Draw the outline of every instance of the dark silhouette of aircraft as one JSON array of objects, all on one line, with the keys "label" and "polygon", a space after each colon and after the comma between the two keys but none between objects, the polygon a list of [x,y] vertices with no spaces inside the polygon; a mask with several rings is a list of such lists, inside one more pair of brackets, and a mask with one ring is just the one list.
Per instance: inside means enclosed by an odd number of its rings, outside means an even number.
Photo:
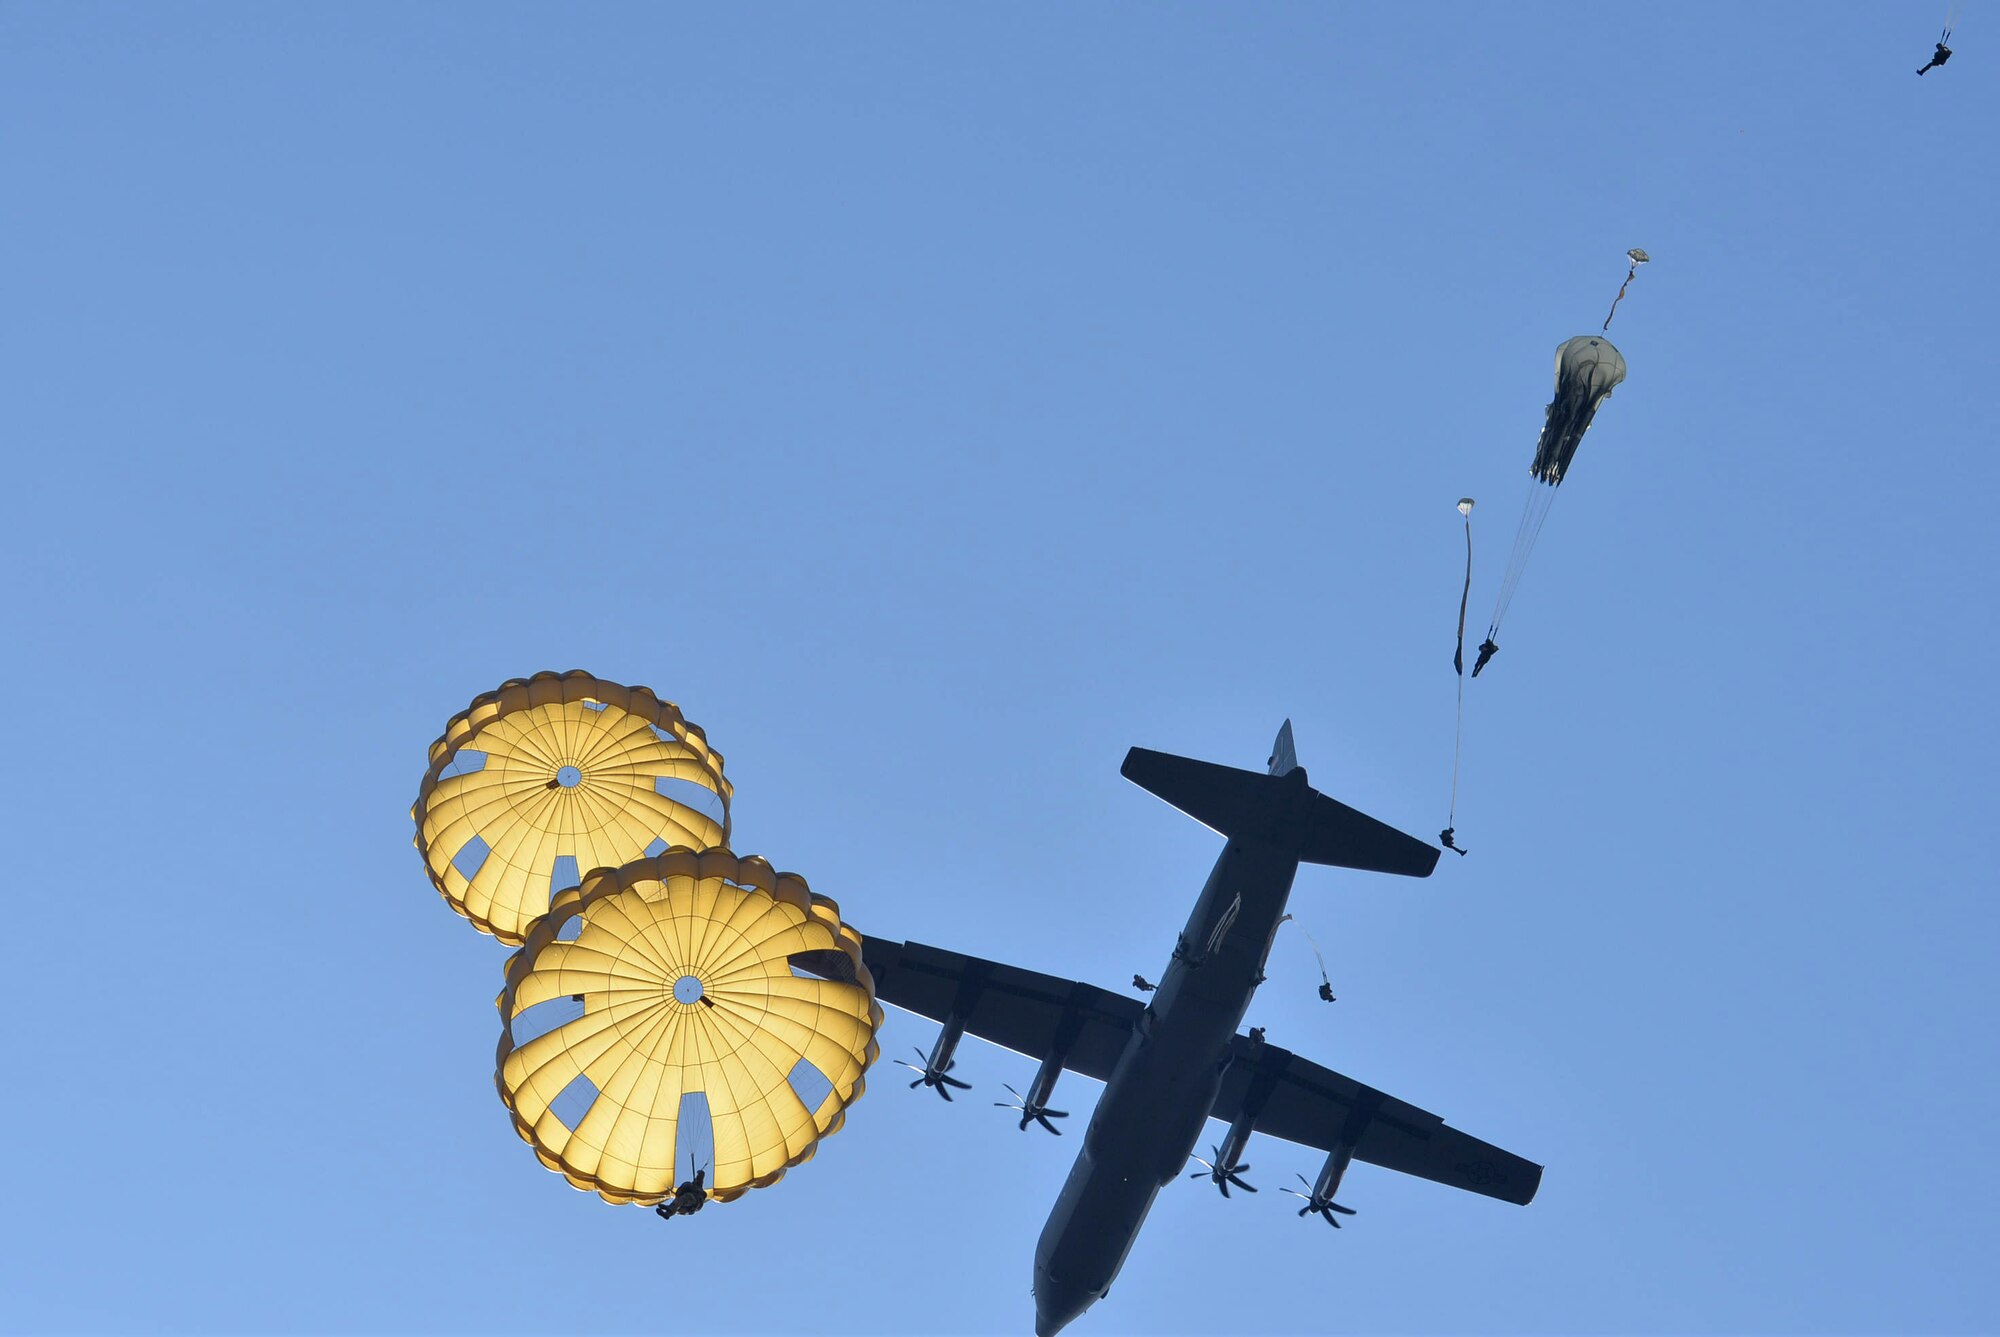
[{"label": "dark silhouette of aircraft", "polygon": [[1420,877],[1431,874],[1441,851],[1315,791],[1298,765],[1287,720],[1265,774],[1134,748],[1121,774],[1228,838],[1149,1003],[1080,983],[915,943],[865,938],[864,956],[882,1000],[944,1023],[918,1079],[944,1093],[954,1048],[967,1032],[1041,1061],[1033,1081],[1009,1108],[1055,1132],[1048,1103],[1065,1068],[1106,1082],[1076,1161],[1038,1242],[1033,1268],[1037,1335],[1050,1337],[1108,1292],[1161,1187],[1182,1175],[1209,1117],[1227,1122],[1228,1132],[1193,1177],[1250,1190],[1241,1156],[1253,1131],[1311,1146],[1328,1154],[1299,1216],[1353,1214],[1332,1200],[1352,1159],[1514,1203],[1527,1204],[1538,1189],[1542,1167],[1447,1126],[1440,1118],[1263,1041],[1262,1030],[1238,1034],[1301,862]]}]

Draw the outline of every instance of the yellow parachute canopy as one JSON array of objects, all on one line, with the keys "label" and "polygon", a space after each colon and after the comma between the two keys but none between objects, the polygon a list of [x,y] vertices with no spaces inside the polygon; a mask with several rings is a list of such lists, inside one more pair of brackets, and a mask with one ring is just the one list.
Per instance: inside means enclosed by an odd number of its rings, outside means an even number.
[{"label": "yellow parachute canopy", "polygon": [[[709,1196],[723,1202],[776,1181],[840,1126],[878,1052],[875,1034],[883,1018],[856,932],[841,922],[837,905],[760,858],[676,848],[654,858],[589,873],[581,888],[561,892],[506,968],[496,1084],[520,1134],[547,1167],[614,1203],[658,1204],[697,1169],[706,1169]],[[795,974],[794,958],[820,975]]]},{"label": "yellow parachute canopy", "polygon": [[[521,945],[530,922],[548,909],[554,893],[579,884],[582,874],[599,866],[614,866],[676,846],[707,848],[728,844],[730,786],[702,731],[649,689],[605,682],[580,670],[513,680],[475,699],[430,747],[429,764],[411,815],[417,827],[415,841],[434,885],[454,909],[505,943]],[[719,819],[694,806],[710,795]]]}]

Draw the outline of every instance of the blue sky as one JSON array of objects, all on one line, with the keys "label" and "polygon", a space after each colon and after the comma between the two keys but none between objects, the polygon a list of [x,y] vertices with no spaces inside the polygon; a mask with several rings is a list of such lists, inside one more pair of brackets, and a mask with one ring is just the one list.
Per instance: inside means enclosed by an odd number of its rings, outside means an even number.
[{"label": "blue sky", "polygon": [[[574,666],[659,689],[708,730],[737,786],[735,846],[802,873],[858,926],[1110,985],[1159,968],[1220,841],[1118,778],[1130,744],[1255,765],[1287,715],[1317,787],[1422,835],[1443,826],[1450,770],[1460,494],[1480,497],[1474,620],[1491,605],[1561,340],[1597,328],[1634,244],[1652,251],[1612,330],[1632,369],[1580,452],[1469,712],[1458,830],[1473,853],[1421,883],[1307,869],[1293,905],[1328,954],[1340,1003],[1325,1007],[1304,941],[1282,936],[1250,1018],[1279,1042],[1549,1166],[1526,1210],[1357,1166],[1342,1197],[1362,1214],[1336,1238],[1273,1191],[1317,1156],[1253,1142],[1255,1199],[1165,1191],[1116,1288],[1076,1332],[1820,1332],[1993,1330],[1996,1210],[1992,852],[1992,425],[1996,88],[1989,8],[1971,5],[1950,67],[1919,80],[1941,5],[1760,5],[277,6],[9,4],[0,10],[7,467],[4,614],[16,653],[18,764],[0,777],[17,874],[0,1322],[18,1331],[1023,1332],[1032,1250],[1078,1140],[1021,1134],[989,1103],[1033,1065],[968,1041],[973,1097],[947,1108],[887,1066],[816,1160],[771,1189],[672,1226],[570,1190],[515,1139],[490,1084],[503,949],[453,917],[424,882],[406,818],[430,742],[453,711],[507,677]],[[884,1054],[930,1043],[932,1025],[892,1015]],[[1058,1091],[1080,1124],[1096,1087],[1070,1076]]]}]

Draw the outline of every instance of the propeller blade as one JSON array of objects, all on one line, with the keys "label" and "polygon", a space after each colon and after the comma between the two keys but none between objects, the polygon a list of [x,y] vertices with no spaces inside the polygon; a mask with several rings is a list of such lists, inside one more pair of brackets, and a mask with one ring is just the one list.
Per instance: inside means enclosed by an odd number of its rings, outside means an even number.
[{"label": "propeller blade", "polygon": [[1357,1214],[1356,1210],[1341,1205],[1336,1203],[1329,1203],[1330,1210],[1346,1215],[1352,1216]]},{"label": "propeller blade", "polygon": [[1069,1113],[1065,1111],[1045,1109],[1041,1113],[1047,1117],[1054,1118],[1065,1118],[1069,1117]]},{"label": "propeller blade", "polygon": [[[1039,1124],[1056,1136],[1062,1136],[1061,1130],[1055,1127],[1049,1120],[1048,1113],[1046,1112],[1037,1116]],[[1024,1132],[1026,1124],[1025,1119],[1022,1126]]]},{"label": "propeller blade", "polygon": [[1297,1216],[1303,1218],[1314,1210],[1310,1204],[1299,1209]]},{"label": "propeller blade", "polygon": [[961,1089],[967,1090],[971,1089],[971,1084],[962,1080],[940,1073],[938,1079],[941,1085],[946,1084]]}]

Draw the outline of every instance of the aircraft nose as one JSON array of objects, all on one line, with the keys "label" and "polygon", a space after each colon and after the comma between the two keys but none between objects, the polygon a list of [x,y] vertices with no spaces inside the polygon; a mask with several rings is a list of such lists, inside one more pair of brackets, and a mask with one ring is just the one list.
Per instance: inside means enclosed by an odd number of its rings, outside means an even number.
[{"label": "aircraft nose", "polygon": [[1081,1288],[1067,1284],[1047,1273],[1038,1271],[1035,1289],[1036,1311],[1035,1337],[1052,1337],[1089,1307],[1094,1297]]}]

